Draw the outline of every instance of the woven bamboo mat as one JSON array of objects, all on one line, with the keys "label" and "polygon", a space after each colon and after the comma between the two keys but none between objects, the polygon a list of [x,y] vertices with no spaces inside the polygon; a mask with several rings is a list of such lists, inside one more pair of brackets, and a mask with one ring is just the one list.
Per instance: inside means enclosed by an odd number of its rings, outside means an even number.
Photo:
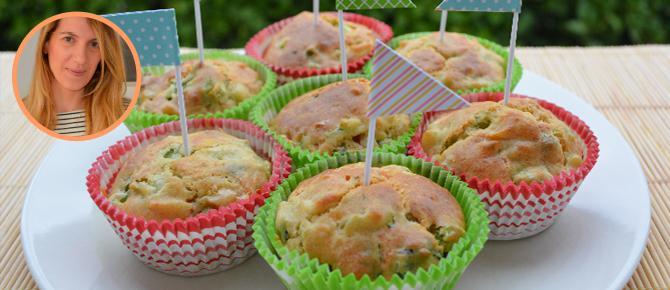
[{"label": "woven bamboo mat", "polygon": [[[652,222],[648,245],[639,265],[626,287],[632,289],[670,289],[670,194],[670,109],[670,46],[650,46],[599,48],[518,48],[518,56],[525,68],[538,73],[572,91],[592,104],[606,116],[623,134],[634,150],[641,163],[648,180],[651,192]],[[25,120],[17,106],[11,90],[3,89],[0,93],[0,136],[0,289],[29,289],[37,288],[26,266],[19,237],[20,212],[27,187],[39,164],[47,152],[51,142],[50,138],[33,127]],[[11,88],[11,69],[14,53],[0,53],[0,87]]]}]

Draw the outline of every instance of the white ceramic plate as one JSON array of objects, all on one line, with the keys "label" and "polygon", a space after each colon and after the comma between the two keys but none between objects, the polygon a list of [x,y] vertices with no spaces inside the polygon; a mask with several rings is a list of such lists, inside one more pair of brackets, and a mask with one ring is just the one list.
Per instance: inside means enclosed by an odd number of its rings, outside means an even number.
[{"label": "white ceramic plate", "polygon": [[[625,285],[638,263],[646,243],[650,219],[649,193],[643,172],[634,154],[619,132],[593,107],[557,85],[526,70],[515,92],[543,98],[558,104],[579,116],[592,128],[600,142],[600,158],[572,201],[553,226],[537,236],[517,241],[489,241],[480,254],[466,271],[458,285],[457,289],[620,289]],[[111,133],[94,141],[80,142],[56,142],[39,168],[26,195],[22,216],[21,232],[24,251],[32,275],[41,289],[279,289],[284,288],[271,269],[258,255],[234,269],[217,274],[195,278],[174,277],[147,268],[123,246],[89,196],[85,188],[85,177],[92,161],[109,145],[130,133],[122,126]]]}]

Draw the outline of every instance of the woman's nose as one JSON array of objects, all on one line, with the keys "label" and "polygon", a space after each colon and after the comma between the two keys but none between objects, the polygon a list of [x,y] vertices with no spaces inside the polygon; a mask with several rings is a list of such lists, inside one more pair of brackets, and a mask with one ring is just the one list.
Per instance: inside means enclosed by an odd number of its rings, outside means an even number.
[{"label": "woman's nose", "polygon": [[79,44],[72,48],[74,49],[73,50],[72,55],[72,59],[76,64],[80,65],[84,65],[86,62],[87,58],[86,54],[86,50],[87,48],[85,44]]}]

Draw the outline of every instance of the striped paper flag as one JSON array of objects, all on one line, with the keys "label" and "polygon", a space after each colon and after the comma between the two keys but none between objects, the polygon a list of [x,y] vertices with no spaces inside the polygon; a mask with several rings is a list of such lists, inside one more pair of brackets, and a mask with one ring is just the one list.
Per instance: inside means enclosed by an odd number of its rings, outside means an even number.
[{"label": "striped paper flag", "polygon": [[410,0],[336,0],[336,10],[352,10],[373,9],[396,8],[416,8],[415,4]]},{"label": "striped paper flag", "polygon": [[468,11],[491,12],[521,12],[522,0],[444,0],[437,6],[436,10],[449,11]]},{"label": "striped paper flag", "polygon": [[122,29],[128,36],[133,43],[139,56],[141,65],[146,66],[180,65],[178,36],[174,9],[161,9],[159,10],[152,10],[103,15]]},{"label": "striped paper flag", "polygon": [[412,113],[456,109],[466,107],[469,103],[440,82],[394,51],[377,39],[374,52],[372,72],[371,90],[368,101],[368,117],[374,117],[404,113]]}]

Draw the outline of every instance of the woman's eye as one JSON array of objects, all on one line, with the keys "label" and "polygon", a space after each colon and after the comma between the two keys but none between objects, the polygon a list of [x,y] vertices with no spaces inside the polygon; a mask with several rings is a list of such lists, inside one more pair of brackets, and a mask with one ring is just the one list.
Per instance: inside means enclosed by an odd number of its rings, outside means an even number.
[{"label": "woman's eye", "polygon": [[96,48],[97,48],[99,47],[99,43],[96,41],[90,43],[91,47]]},{"label": "woman's eye", "polygon": [[64,41],[68,43],[72,43],[74,41],[73,37],[69,36],[65,36],[63,39]]}]

